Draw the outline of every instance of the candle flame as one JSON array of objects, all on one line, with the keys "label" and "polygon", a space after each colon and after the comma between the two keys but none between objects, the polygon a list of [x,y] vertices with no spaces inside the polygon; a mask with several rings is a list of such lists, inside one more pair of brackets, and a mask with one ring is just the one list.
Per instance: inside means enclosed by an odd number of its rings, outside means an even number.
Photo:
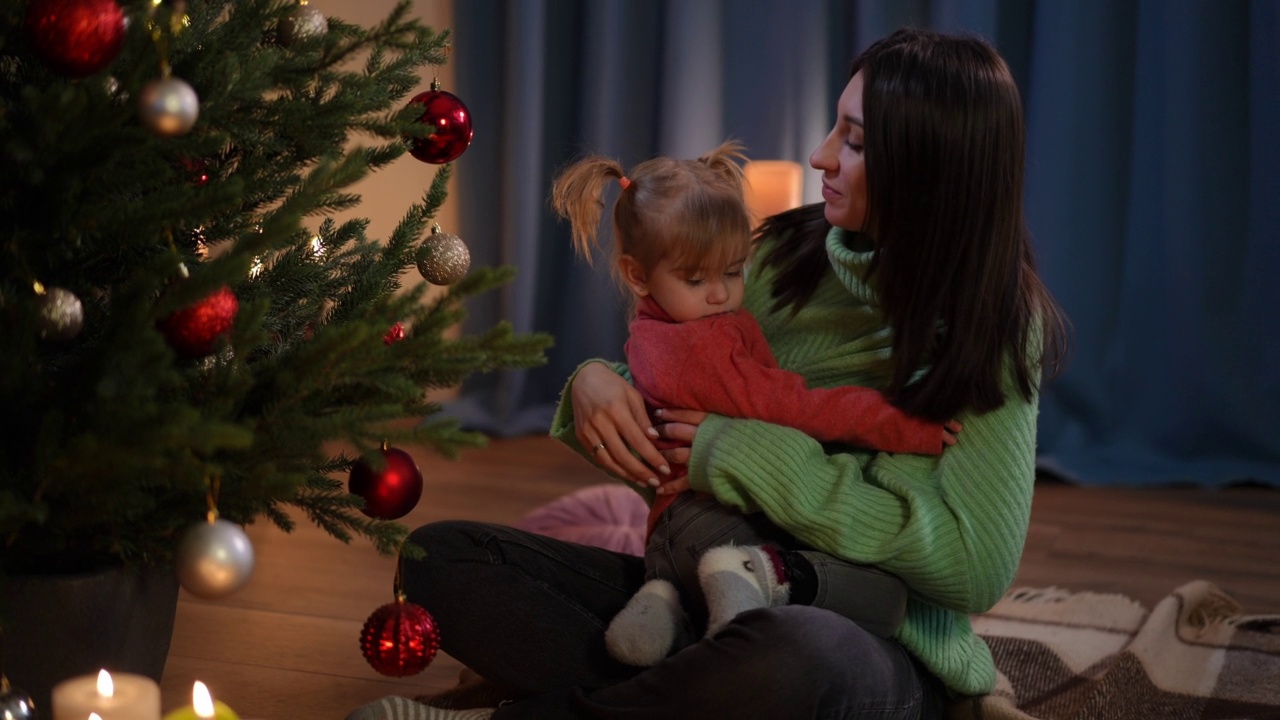
[{"label": "candle flame", "polygon": [[102,669],[98,675],[97,684],[97,689],[100,696],[107,697],[112,697],[114,693],[114,685],[111,676],[108,671]]},{"label": "candle flame", "polygon": [[91,712],[89,715],[88,720],[102,720],[102,717],[95,712]]},{"label": "candle flame", "polygon": [[194,684],[193,689],[193,706],[198,717],[203,718],[214,718],[215,714],[213,701],[210,693],[206,685],[202,682],[197,680]]}]

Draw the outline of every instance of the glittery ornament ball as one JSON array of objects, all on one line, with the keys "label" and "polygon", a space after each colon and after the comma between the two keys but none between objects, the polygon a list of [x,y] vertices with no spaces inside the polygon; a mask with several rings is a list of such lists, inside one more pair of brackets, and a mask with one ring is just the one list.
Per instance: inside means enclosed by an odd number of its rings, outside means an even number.
[{"label": "glittery ornament ball", "polygon": [[255,554],[248,536],[239,525],[223,519],[217,519],[212,522],[199,522],[185,532],[175,555],[175,570],[181,586],[189,592],[202,598],[213,599],[226,596],[242,588],[249,580],[255,564]]},{"label": "glittery ornament ball", "polygon": [[437,164],[450,162],[458,157],[469,147],[474,135],[470,113],[465,104],[456,95],[438,89],[438,83],[433,83],[433,89],[416,95],[410,102],[411,106],[420,106],[423,110],[418,122],[432,127],[434,131],[432,135],[411,139],[410,155],[423,162]]},{"label": "glittery ornament ball", "polygon": [[279,43],[286,47],[297,41],[320,37],[328,31],[328,22],[322,12],[313,6],[309,5],[299,5],[280,21],[277,31],[277,38]]},{"label": "glittery ornament ball", "polygon": [[40,338],[56,341],[65,341],[74,338],[83,328],[84,314],[82,303],[74,293],[60,287],[50,287],[37,298],[37,327]]},{"label": "glittery ornament ball", "polygon": [[379,607],[368,619],[361,630],[360,641],[362,654],[372,667],[381,674],[393,677],[402,677],[417,674],[427,667],[434,658],[439,648],[439,631],[434,619],[424,608],[400,598],[395,602]]},{"label": "glittery ornament ball", "polygon": [[419,503],[423,488],[423,476],[412,456],[399,448],[385,447],[381,450],[384,462],[381,470],[374,470],[373,466],[363,459],[357,461],[351,469],[349,479],[349,492],[362,498],[366,502],[361,512],[370,517],[387,520],[397,519],[409,513]]},{"label": "glittery ornament ball", "polygon": [[190,131],[197,121],[199,113],[199,101],[195,90],[186,82],[180,78],[170,77],[150,81],[141,91],[138,98],[138,116],[146,127],[156,134],[170,137],[183,135]]},{"label": "glittery ornament ball", "polygon": [[25,17],[25,32],[33,47],[42,60],[56,71],[73,78],[85,77],[105,68],[120,54],[126,35],[126,22],[123,10],[115,0],[34,0],[28,4]]},{"label": "glittery ornament ball", "polygon": [[470,255],[467,247],[459,236],[435,230],[425,241],[419,255],[417,266],[423,277],[428,281],[437,285],[450,285],[466,276],[470,266]]},{"label": "glittery ornament ball", "polygon": [[187,358],[201,358],[212,353],[218,340],[230,331],[238,311],[238,301],[231,289],[225,286],[209,296],[193,304],[175,311],[158,321],[157,325],[171,347],[180,355]]}]

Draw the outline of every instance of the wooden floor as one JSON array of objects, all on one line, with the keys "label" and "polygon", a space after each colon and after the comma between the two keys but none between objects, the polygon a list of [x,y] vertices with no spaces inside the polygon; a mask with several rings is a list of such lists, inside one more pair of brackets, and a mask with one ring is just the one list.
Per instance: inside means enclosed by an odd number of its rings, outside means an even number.
[{"label": "wooden floor", "polygon": [[[358,646],[359,631],[370,613],[392,599],[393,558],[379,557],[366,541],[344,545],[303,521],[291,536],[261,523],[248,529],[258,557],[256,571],[247,589],[216,603],[183,594],[162,686],[165,711],[189,702],[191,683],[199,678],[246,720],[340,719],[354,707],[387,694],[415,695],[453,685],[461,665],[442,654],[421,675],[400,679],[381,676],[365,663]],[[1185,489],[1133,490],[1079,488],[1045,480],[1037,486],[1030,534],[1016,585],[1123,593],[1149,606],[1190,579],[1208,579],[1237,599],[1249,613],[1280,613],[1280,491],[1254,487],[1212,491]],[[410,527],[440,519],[462,518],[511,523],[542,502],[603,479],[592,466],[545,437],[499,440],[450,462],[425,452],[415,453],[427,483],[421,504],[403,520]]]}]

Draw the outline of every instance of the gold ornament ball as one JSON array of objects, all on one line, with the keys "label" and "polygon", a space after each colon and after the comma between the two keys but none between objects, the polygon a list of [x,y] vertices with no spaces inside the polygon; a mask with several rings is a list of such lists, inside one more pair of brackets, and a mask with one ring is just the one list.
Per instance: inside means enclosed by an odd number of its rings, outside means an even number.
[{"label": "gold ornament ball", "polygon": [[280,21],[277,32],[277,37],[280,44],[287,47],[296,41],[310,39],[322,36],[327,32],[328,26],[327,20],[321,11],[311,5],[300,5],[287,16]]},{"label": "gold ornament ball", "polygon": [[191,130],[197,120],[199,112],[198,96],[192,87],[182,79],[172,76],[149,82],[142,90],[138,99],[138,113],[141,120],[152,131],[163,136],[180,136]]},{"label": "gold ornament ball", "polygon": [[453,234],[441,232],[437,228],[429,237],[421,249],[417,266],[423,277],[428,281],[437,285],[449,285],[463,278],[468,272],[470,265],[470,253],[462,239]]},{"label": "gold ornament ball", "polygon": [[60,287],[49,287],[37,300],[38,315],[37,324],[39,336],[43,339],[58,341],[65,341],[74,338],[83,328],[84,313],[82,303],[74,293]]}]

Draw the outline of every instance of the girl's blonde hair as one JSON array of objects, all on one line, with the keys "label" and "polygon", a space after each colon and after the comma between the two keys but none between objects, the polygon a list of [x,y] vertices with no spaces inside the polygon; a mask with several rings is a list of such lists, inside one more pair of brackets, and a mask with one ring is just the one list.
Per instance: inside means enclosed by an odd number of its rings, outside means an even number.
[{"label": "girl's blonde hair", "polygon": [[610,181],[628,180],[617,196],[612,215],[614,237],[613,270],[617,275],[619,255],[631,255],[648,272],[664,258],[671,257],[677,266],[693,269],[723,268],[747,255],[750,244],[751,223],[744,199],[744,176],[739,162],[746,160],[741,144],[729,140],[697,160],[679,160],[663,157],[643,161],[626,174],[619,161],[598,155],[589,156],[570,165],[554,181],[552,196],[553,209],[571,223],[574,249],[590,263],[598,246],[598,231],[604,206],[603,189]]}]

